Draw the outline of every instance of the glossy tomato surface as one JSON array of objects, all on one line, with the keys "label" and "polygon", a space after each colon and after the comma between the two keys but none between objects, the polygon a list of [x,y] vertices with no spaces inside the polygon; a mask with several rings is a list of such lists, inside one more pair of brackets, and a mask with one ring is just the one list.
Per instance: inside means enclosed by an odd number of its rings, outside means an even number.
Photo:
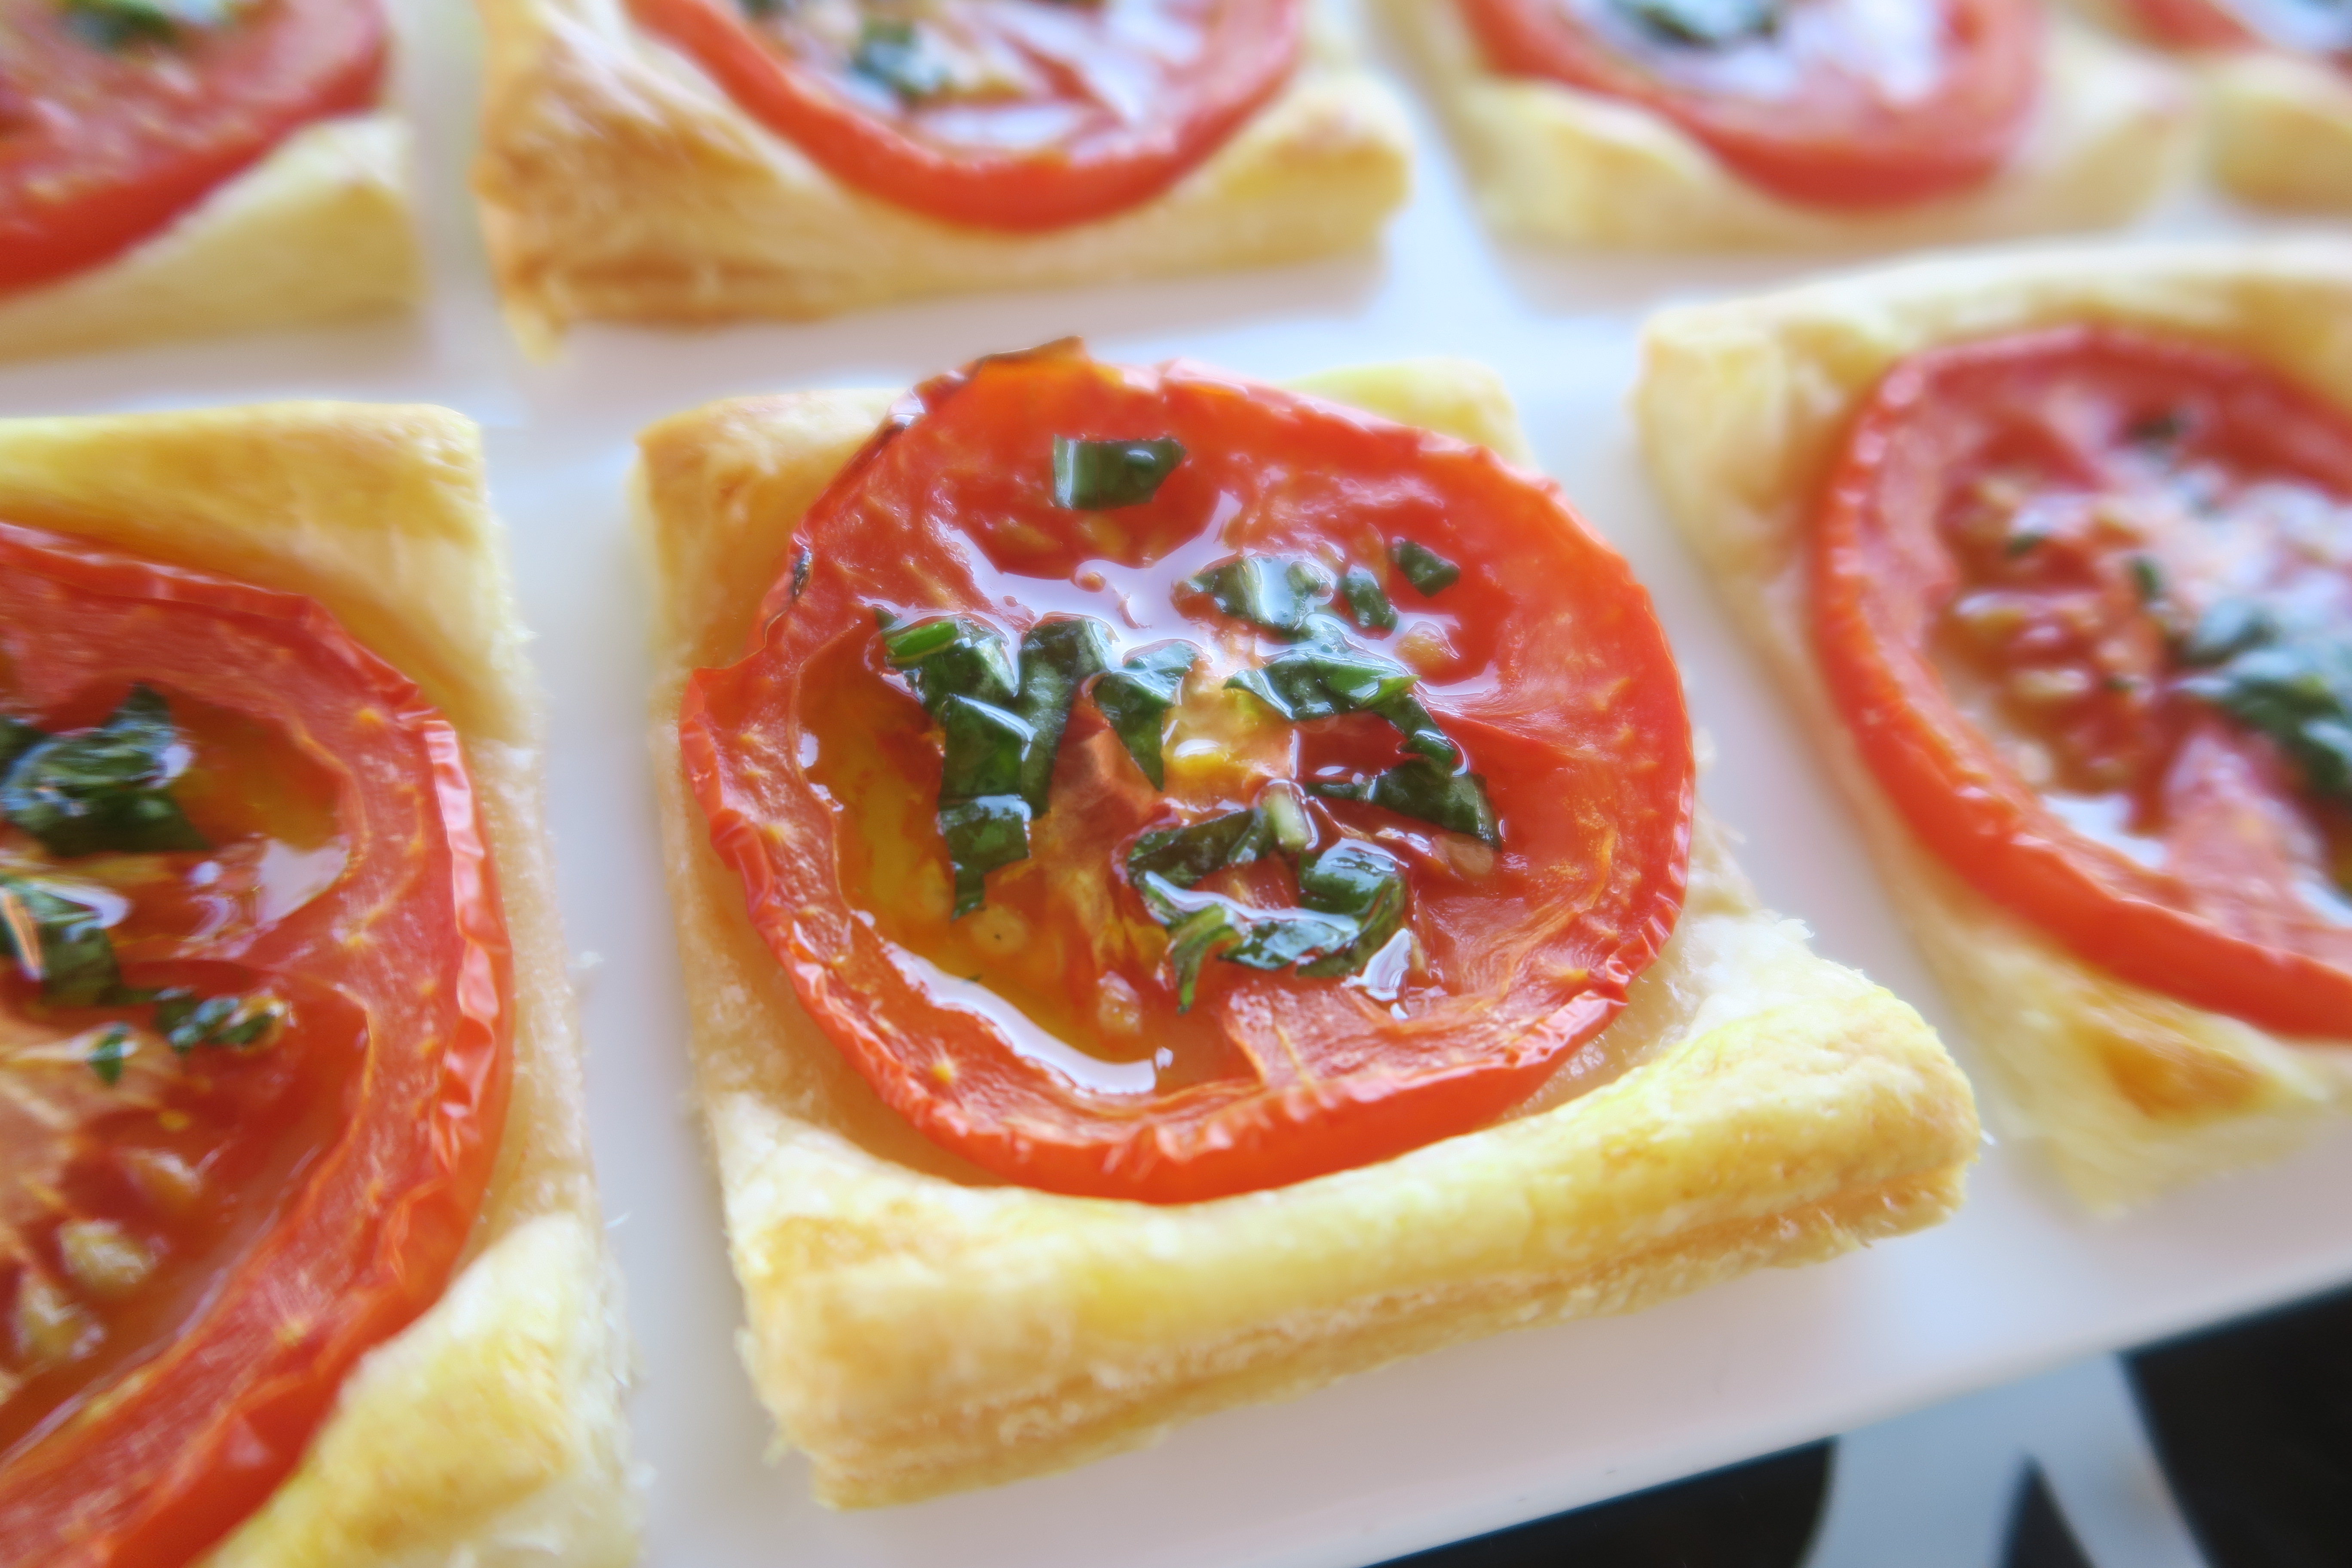
[{"label": "glossy tomato surface", "polygon": [[[411,1321],[439,1294],[475,1221],[499,1140],[509,1081],[510,964],[494,881],[457,737],[399,674],[354,643],[318,605],[0,523],[0,716],[57,738],[84,734],[140,703],[169,707],[171,743],[158,754],[181,816],[166,837],[129,853],[38,836],[19,766],[0,793],[0,905],[16,962],[0,973],[0,1304],[14,1332],[0,1337],[0,1562],[77,1568],[181,1568],[263,1501],[296,1462],[356,1359]],[[120,980],[60,994],[74,951],[26,929],[55,897],[91,911]],[[202,999],[267,1025],[203,1028]]]},{"label": "glossy tomato surface", "polygon": [[[1603,1082],[1621,1067],[1594,1038],[1671,931],[1684,891],[1694,771],[1678,677],[1645,594],[1548,483],[1464,444],[1182,363],[1154,371],[1106,366],[1067,345],[987,361],[917,390],[809,512],[744,659],[693,677],[682,709],[683,761],[721,857],[743,879],[751,918],[824,1031],[887,1102],[935,1141],[1006,1179],[1048,1189],[1175,1203],[1267,1187],[1379,1159],[1483,1124],[1562,1071]],[[1399,732],[1363,712],[1289,723],[1225,680],[1294,645],[1226,615],[1186,584],[1206,569],[1257,554],[1384,576],[1396,625],[1352,637],[1420,676],[1419,696],[1485,782],[1499,825],[1492,844],[1360,800],[1315,800],[1318,843],[1369,846],[1406,868],[1412,972],[1318,979],[1208,962],[1189,1011],[1173,983],[1170,943],[1130,873],[1139,836],[1246,808],[1278,780],[1314,781],[1396,763]],[[1167,724],[1164,789],[1150,784],[1089,699],[1074,704],[1029,857],[989,874],[985,908],[956,918],[940,828],[941,744],[924,706],[884,658],[877,610],[903,626],[957,611],[1016,639],[1048,617],[1094,616],[1125,658],[1181,638],[1202,654]],[[1178,441],[1185,455],[1148,501],[1089,511],[1055,503],[1055,438]],[[1256,909],[1291,903],[1294,870],[1272,855],[1202,883]],[[1459,581],[1425,595],[1387,563],[1404,538],[1460,566]]]},{"label": "glossy tomato surface", "polygon": [[2221,50],[2265,47],[2336,58],[2352,66],[2352,8],[2312,0],[2128,0],[2129,11],[2157,41],[2176,48]]},{"label": "glossy tomato surface", "polygon": [[1545,79],[1654,110],[1705,145],[1736,174],[1769,193],[1795,202],[1833,208],[1889,207],[1968,191],[1991,178],[2021,142],[2039,98],[2043,25],[2035,0],[1448,0],[1459,5],[1495,70]]},{"label": "glossy tomato surface", "polygon": [[1301,54],[1304,0],[1113,0],[1077,5],[1053,0],[950,0],[909,8],[846,0],[745,5],[735,0],[628,0],[637,20],[681,47],[751,114],[852,187],[937,218],[983,228],[1034,232],[1108,216],[1155,196],[1214,152],[1288,79]]},{"label": "glossy tomato surface", "polygon": [[170,24],[137,29],[119,18],[140,8],[43,0],[0,0],[0,291],[46,283],[101,262],[159,233],[223,183],[261,160],[290,132],[314,121],[366,109],[375,102],[386,61],[386,30],[379,0],[268,0],[226,7],[217,25]]},{"label": "glossy tomato surface", "polygon": [[2082,327],[1965,344],[1916,355],[1889,374],[1858,418],[1817,521],[1812,558],[1816,644],[1835,700],[1869,767],[1920,837],[1963,879],[2091,963],[2157,991],[2290,1035],[2352,1037],[2352,810],[2331,753],[2352,668],[2352,419],[2251,360],[2198,343]]}]

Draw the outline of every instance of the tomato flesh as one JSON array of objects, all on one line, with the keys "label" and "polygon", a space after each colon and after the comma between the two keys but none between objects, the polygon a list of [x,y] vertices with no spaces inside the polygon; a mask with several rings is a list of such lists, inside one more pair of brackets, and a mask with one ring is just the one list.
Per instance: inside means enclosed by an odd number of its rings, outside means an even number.
[{"label": "tomato flesh", "polygon": [[2274,739],[2200,692],[2209,660],[2190,657],[2216,609],[2247,603],[2321,628],[2352,624],[2352,420],[2242,355],[2116,329],[2073,328],[1929,351],[1891,371],[1858,418],[1817,521],[1812,560],[1816,644],[1832,695],[1868,765],[1916,833],[1963,879],[2090,963],[2150,989],[2286,1034],[2341,1037],[2352,1031],[2352,813]]},{"label": "tomato flesh", "polygon": [[[93,1568],[182,1568],[250,1513],[294,1465],[351,1367],[438,1296],[473,1226],[499,1143],[509,1075],[511,963],[457,737],[404,678],[352,641],[317,605],[0,523],[0,710],[57,734],[99,724],[135,684],[164,697],[190,757],[172,793],[209,848],[56,857],[27,834],[0,826],[0,872],[110,893],[108,928],[129,995],[54,1005],[20,963],[0,984],[0,1295],[14,1331],[0,1335],[0,1560]],[[163,986],[206,996],[264,995],[285,1009],[279,1027],[257,1043],[173,1048],[141,997]]]},{"label": "tomato flesh", "polygon": [[1675,122],[1748,182],[1787,200],[1822,207],[1864,209],[1916,203],[1975,189],[1995,174],[2013,153],[2027,130],[2040,92],[2042,32],[2039,10],[2028,0],[1909,0],[1892,7],[1852,0],[1787,0],[1775,27],[1707,46],[1664,36],[1615,0],[1455,0],[1495,70],[1545,79],[1646,108]]},{"label": "tomato flesh", "polygon": [[[1527,1097],[1598,1035],[1673,928],[1685,877],[1693,767],[1678,679],[1645,595],[1549,487],[1479,449],[1191,367],[1120,370],[1060,349],[989,360],[918,390],[803,520],[788,565],[742,662],[692,678],[680,718],[684,763],[720,855],[744,880],[751,916],[810,1011],[880,1095],[933,1140],[1003,1178],[1052,1190],[1178,1203],[1279,1184],[1382,1158],[1479,1125]],[[1209,963],[1189,1011],[1171,981],[1167,938],[1120,868],[1139,833],[1247,806],[1271,779],[1313,780],[1396,762],[1398,734],[1365,714],[1287,724],[1222,679],[1280,647],[1179,585],[1206,565],[1247,552],[1379,563],[1394,537],[1411,537],[1463,566],[1461,580],[1433,599],[1391,581],[1400,626],[1358,636],[1419,670],[1421,696],[1486,780],[1501,823],[1499,848],[1360,801],[1316,801],[1317,832],[1379,846],[1405,865],[1417,958],[1394,988]],[[963,611],[1018,634],[1050,615],[1095,616],[1126,651],[1179,637],[1204,650],[1165,740],[1166,789],[1152,788],[1089,700],[1076,702],[1028,858],[990,873],[984,909],[953,918],[947,851],[935,820],[943,766],[928,715],[881,658],[876,608],[908,616]],[[1188,454],[1149,501],[1095,512],[1052,503],[1054,437],[1180,440]],[[1258,909],[1294,902],[1290,871],[1270,858],[1202,884]],[[1621,1066],[1594,1046],[1575,1068],[1601,1082]]]},{"label": "tomato flesh", "polygon": [[291,132],[315,121],[365,110],[377,101],[387,58],[386,29],[378,0],[258,0],[220,27],[180,27],[174,39],[102,46],[76,20],[82,14],[55,0],[0,0],[0,290],[51,282],[112,258],[158,233],[218,186],[261,160]]},{"label": "tomato flesh", "polygon": [[[876,75],[876,28],[908,11],[840,0],[761,8],[756,19],[732,0],[629,0],[635,16],[694,58],[747,111],[851,186],[953,224],[1012,231],[1048,230],[1110,216],[1157,195],[1213,153],[1291,77],[1302,49],[1303,0],[1121,0],[1100,5],[1072,5],[1051,0],[952,0],[917,8],[909,42],[891,45],[915,62],[896,75]],[[931,90],[904,89],[912,76]]]},{"label": "tomato flesh", "polygon": [[2352,67],[2352,12],[2342,6],[2295,0],[2130,0],[2132,13],[2158,42],[2179,49],[2228,50],[2266,47],[2333,58]]}]

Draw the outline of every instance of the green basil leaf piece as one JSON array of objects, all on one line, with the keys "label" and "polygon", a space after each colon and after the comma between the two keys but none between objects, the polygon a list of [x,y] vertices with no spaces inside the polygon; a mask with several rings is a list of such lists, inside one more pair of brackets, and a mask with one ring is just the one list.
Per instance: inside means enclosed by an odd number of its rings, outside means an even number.
[{"label": "green basil leaf piece", "polygon": [[1339,590],[1356,624],[1368,630],[1392,631],[1399,623],[1397,615],[1378,576],[1364,566],[1351,564],[1340,578]]},{"label": "green basil leaf piece", "polygon": [[47,732],[31,723],[0,714],[0,778],[4,778],[22,754],[47,737]]},{"label": "green basil leaf piece", "polygon": [[2178,651],[2183,663],[2200,668],[2215,666],[2245,650],[2273,642],[2279,635],[2279,627],[2268,610],[2255,600],[2240,597],[2220,599],[2207,608]]},{"label": "green basil leaf piece", "polygon": [[1023,754],[1019,791],[1034,816],[1045,813],[1053,770],[1072,707],[1084,682],[1108,670],[1112,651],[1108,633],[1101,622],[1089,618],[1067,618],[1041,622],[1024,636],[1021,646],[1018,692],[1013,710],[1031,727],[1034,737]]},{"label": "green basil leaf piece", "polygon": [[1092,688],[1092,699],[1152,787],[1164,789],[1165,776],[1161,742],[1165,714],[1178,702],[1183,679],[1202,656],[1198,648],[1188,643],[1170,643],[1142,651],[1127,658],[1120,669],[1104,674]]},{"label": "green basil leaf piece", "polygon": [[1200,969],[1209,957],[1239,942],[1244,933],[1236,923],[1231,906],[1214,902],[1177,920],[1171,927],[1168,958],[1177,984],[1179,1014],[1188,1011],[1194,999]]},{"label": "green basil leaf piece", "polygon": [[1324,798],[1363,801],[1446,829],[1470,835],[1493,847],[1499,847],[1498,825],[1482,774],[1453,773],[1427,758],[1415,758],[1376,774],[1349,781],[1308,783],[1306,789]]},{"label": "green basil leaf piece", "polygon": [[1304,800],[1295,784],[1279,780],[1269,783],[1260,795],[1257,811],[1276,848],[1294,858],[1305,852],[1314,838],[1314,828],[1307,814]]},{"label": "green basil leaf piece", "polygon": [[1335,585],[1320,566],[1307,558],[1244,555],[1221,563],[1185,581],[1184,587],[1208,595],[1222,612],[1285,637],[1297,637],[1307,630],[1309,617],[1331,599]]},{"label": "green basil leaf piece", "polygon": [[952,914],[957,919],[982,907],[985,903],[984,879],[989,871],[1028,858],[1030,813],[1026,803],[1016,795],[998,795],[951,803],[943,801],[937,818],[948,846],[954,877],[955,900]]},{"label": "green basil leaf piece", "polygon": [[1334,649],[1318,644],[1286,649],[1257,668],[1239,672],[1226,679],[1226,687],[1250,692],[1288,721],[1300,722],[1359,711],[1380,712],[1408,698],[1418,679],[1407,667],[1382,656],[1360,649]]},{"label": "green basil leaf piece", "polygon": [[2208,702],[2276,742],[2302,770],[2310,789],[2324,797],[2352,802],[2352,637],[2317,627],[2296,636],[2276,631],[2231,655],[2217,666],[2180,683],[2183,693]]},{"label": "green basil leaf piece", "polygon": [[1386,851],[1360,840],[1344,839],[1301,862],[1298,873],[1302,903],[1307,910],[1347,918],[1356,925],[1358,934],[1349,947],[1300,969],[1300,974],[1313,979],[1354,973],[1401,929],[1407,902],[1403,864]]},{"label": "green basil leaf piece", "polygon": [[1264,971],[1276,971],[1300,963],[1302,975],[1315,973],[1335,960],[1343,967],[1328,973],[1341,973],[1359,937],[1359,927],[1350,920],[1296,910],[1260,913],[1245,922],[1242,942],[1218,954],[1223,960]]},{"label": "green basil leaf piece", "polygon": [[955,695],[941,704],[937,716],[944,734],[940,797],[943,802],[993,795],[1020,794],[1025,758],[1034,742],[1034,729],[1017,715],[994,705]]},{"label": "green basil leaf piece", "polygon": [[935,716],[947,698],[959,695],[998,706],[1012,703],[1018,683],[1018,672],[1003,637],[994,628],[970,617],[954,616],[883,627],[884,652],[893,668],[913,673],[922,705]]},{"label": "green basil leaf piece", "polygon": [[76,889],[71,884],[19,878],[0,878],[0,948],[28,978],[39,981],[44,1001],[58,1006],[86,1006],[118,998],[121,994],[120,968],[107,929],[111,904],[103,895]]},{"label": "green basil leaf piece", "polygon": [[0,814],[62,858],[110,851],[142,853],[208,849],[210,843],[187,822],[169,788],[184,764],[185,752],[163,696],[143,685],[134,687],[111,716],[97,729],[61,733],[38,742],[23,753],[0,786]]},{"label": "green basil leaf piece", "polygon": [[267,994],[204,996],[182,987],[168,987],[153,994],[154,1024],[174,1053],[184,1055],[200,1047],[242,1048],[259,1043],[285,1022],[289,1011],[282,1001]]},{"label": "green basil leaf piece", "polygon": [[1211,873],[1226,867],[1247,864],[1260,858],[1271,841],[1269,827],[1256,810],[1241,810],[1176,828],[1155,830],[1139,836],[1129,851],[1126,863],[1129,880],[1149,896],[1147,878],[1157,878],[1179,889],[1190,889]]},{"label": "green basil leaf piece", "polygon": [[1425,595],[1433,595],[1454,584],[1460,578],[1461,567],[1414,541],[1401,538],[1391,544],[1391,559],[1416,590]]},{"label": "green basil leaf piece", "polygon": [[1091,440],[1055,436],[1053,449],[1054,500],[1057,506],[1071,510],[1103,510],[1136,505],[1150,501],[1186,454],[1184,447],[1171,437],[1143,440]]},{"label": "green basil leaf piece", "polygon": [[1177,984],[1180,1012],[1189,1010],[1194,997],[1200,968],[1212,955],[1260,970],[1278,970],[1298,963],[1318,961],[1350,949],[1360,934],[1355,921],[1301,910],[1257,910],[1220,896],[1179,889],[1158,873],[1147,872],[1138,883],[1147,901],[1170,930],[1169,961]]},{"label": "green basil leaf piece", "polygon": [[949,84],[949,69],[927,44],[915,24],[908,20],[869,16],[865,20],[850,62],[852,69],[896,94],[901,100],[915,102],[941,94]]},{"label": "green basil leaf piece", "polygon": [[1781,16],[1780,0],[1613,0],[1624,14],[1647,32],[1664,41],[1695,47],[1719,48],[1751,39],[1769,37],[1778,31]]},{"label": "green basil leaf piece", "polygon": [[126,1026],[117,1024],[108,1027],[93,1046],[87,1059],[95,1075],[110,1088],[119,1084],[125,1061],[131,1054],[131,1032]]}]

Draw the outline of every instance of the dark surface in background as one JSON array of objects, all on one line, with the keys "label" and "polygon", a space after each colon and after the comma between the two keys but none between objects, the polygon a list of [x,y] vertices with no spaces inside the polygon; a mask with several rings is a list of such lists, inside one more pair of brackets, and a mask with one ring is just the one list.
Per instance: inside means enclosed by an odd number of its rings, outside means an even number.
[{"label": "dark surface in background", "polygon": [[2176,1496],[2213,1568],[2352,1568],[2352,1289],[2270,1315],[2166,1342],[2126,1357],[2145,1420]]},{"label": "dark surface in background", "polygon": [[2094,1568],[2065,1520],[2038,1464],[2029,1464],[2021,1479],[2011,1518],[2003,1561],[2006,1568]]},{"label": "dark surface in background", "polygon": [[1798,1568],[1810,1546],[1826,1495],[1832,1444],[1820,1443],[1396,1561],[1389,1568]]}]

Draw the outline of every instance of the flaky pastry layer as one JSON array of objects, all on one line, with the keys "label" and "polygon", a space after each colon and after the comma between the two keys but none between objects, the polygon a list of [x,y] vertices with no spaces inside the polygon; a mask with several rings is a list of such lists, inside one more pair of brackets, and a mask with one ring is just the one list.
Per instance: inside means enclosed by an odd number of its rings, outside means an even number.
[{"label": "flaky pastry layer", "polygon": [[1032,236],[989,232],[940,222],[842,183],[757,121],[689,60],[631,22],[618,0],[481,0],[488,44],[482,147],[474,175],[486,236],[510,321],[528,346],[545,349],[569,323],[587,319],[668,323],[819,317],[889,300],[980,289],[1096,282],[1260,266],[1366,246],[1406,194],[1411,144],[1400,108],[1328,23],[1313,27],[1307,58],[1293,82],[1205,162],[1161,195],[1107,219]]},{"label": "flaky pastry layer", "polygon": [[[1580,1098],[1559,1084],[1500,1123],[1371,1166],[1216,1202],[1162,1207],[1006,1186],[929,1142],[882,1104],[809,1017],[746,915],[740,885],[715,856],[679,767],[675,716],[690,669],[734,660],[797,520],[879,421],[886,395],[813,392],[717,404],[657,424],[641,437],[640,520],[657,577],[654,749],[700,1096],[718,1157],[732,1258],[747,1300],[743,1356],[785,1439],[810,1456],[819,1500],[839,1507],[896,1503],[1057,1469],[1152,1441],[1177,1422],[1237,1403],[1282,1397],[1398,1358],[1512,1327],[1634,1309],[1762,1266],[1808,1263],[1941,1219],[1956,1206],[1979,1132],[1968,1087],[1917,1014],[1861,976],[1810,954],[1801,928],[1761,910],[1713,830],[1701,825],[1681,924],[1612,1029],[1631,1069]],[[1490,374],[1455,361],[1318,377],[1313,390],[1396,416],[1424,419],[1510,455],[1524,450],[1507,399]]]},{"label": "flaky pastry layer", "polygon": [[1758,299],[1665,311],[1649,323],[1635,408],[1651,474],[1675,522],[1715,575],[1723,605],[1766,655],[1857,810],[1888,889],[1969,1035],[2004,1129],[2040,1143],[2069,1189],[2094,1210],[2117,1210],[2175,1186],[2278,1156],[2352,1104],[2352,1041],[2287,1040],[2121,981],[2069,955],[2029,923],[1976,893],[1916,841],[1863,763],[1831,705],[1812,648],[1803,548],[1818,498],[1854,411],[1897,359],[1942,342],[2088,320],[2178,332],[2244,352],[2352,408],[2352,247],[2079,248],[1932,262],[1833,279]]},{"label": "flaky pastry layer", "polygon": [[387,111],[320,121],[295,133],[258,163],[215,191],[167,229],[114,260],[29,290],[0,291],[0,360],[342,321],[404,309],[415,300],[422,281],[410,214],[410,137],[406,125]]},{"label": "flaky pastry layer", "polygon": [[2042,101],[2030,135],[2010,163],[1979,190],[1900,208],[1857,212],[1799,205],[1769,195],[1724,167],[1704,145],[1653,110],[1557,83],[1499,74],[1490,69],[1453,0],[1384,0],[1449,121],[1488,223],[1506,237],[1580,247],[1673,249],[1856,248],[1976,240],[2111,226],[2129,220],[2172,183],[2188,160],[2192,99],[2174,72],[2075,29],[2053,29]]},{"label": "flaky pastry layer", "polygon": [[2206,92],[2210,160],[2215,179],[2235,195],[2248,201],[2282,208],[2352,212],[2352,72],[2309,58],[2252,50],[2201,62]]},{"label": "flaky pastry layer", "polygon": [[306,403],[174,414],[0,421],[0,518],[320,600],[362,642],[415,679],[461,733],[495,864],[514,953],[515,1068],[507,1127],[483,1212],[457,1276],[426,1315],[362,1360],[297,1469],[267,1504],[204,1560],[204,1568],[397,1568],[461,1561],[480,1568],[614,1568],[634,1559],[636,1500],[620,1404],[627,1352],[615,1278],[604,1245],[584,1125],[580,1046],[545,829],[539,712],[507,573],[503,535],[488,505],[478,430],[440,408]]}]

